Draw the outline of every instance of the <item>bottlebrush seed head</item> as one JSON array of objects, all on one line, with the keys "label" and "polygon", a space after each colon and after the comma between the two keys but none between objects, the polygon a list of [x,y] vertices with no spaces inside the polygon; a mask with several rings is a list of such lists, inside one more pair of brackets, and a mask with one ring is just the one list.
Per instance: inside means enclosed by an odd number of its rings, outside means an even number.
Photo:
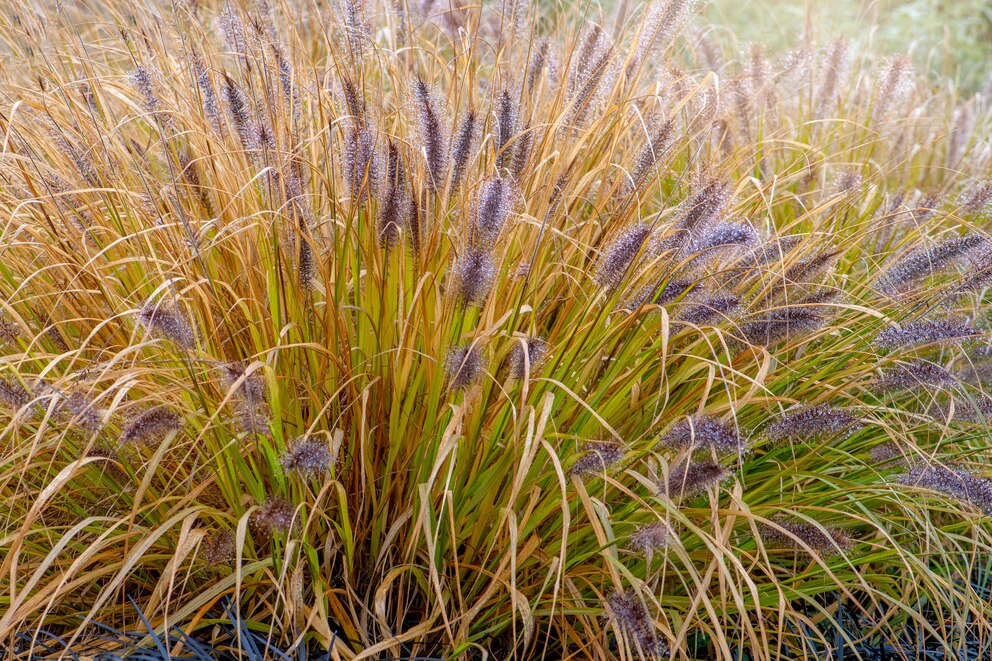
[{"label": "bottlebrush seed head", "polygon": [[523,342],[526,348],[521,345],[520,341],[516,341],[508,359],[510,378],[523,379],[527,373],[534,375],[547,357],[548,345],[544,340],[538,337],[528,337]]},{"label": "bottlebrush seed head", "polygon": [[654,623],[645,606],[638,595],[632,591],[624,593],[615,593],[608,598],[606,605],[606,609],[616,622],[622,632],[629,637],[647,658],[657,658],[669,655],[669,647],[657,634]]},{"label": "bottlebrush seed head", "polygon": [[183,420],[175,411],[163,406],[158,406],[149,409],[132,418],[125,427],[121,436],[121,443],[137,443],[149,445],[158,445],[168,434],[179,431],[183,425]]},{"label": "bottlebrush seed head", "polygon": [[689,419],[681,419],[658,441],[658,446],[674,450],[697,450],[709,448],[721,453],[742,452],[746,447],[746,439],[742,439],[734,425],[714,417],[702,416]]},{"label": "bottlebrush seed head", "polygon": [[475,230],[483,247],[491,247],[496,241],[513,208],[516,196],[516,192],[512,181],[506,178],[491,178],[484,182],[479,190],[475,210]]},{"label": "bottlebrush seed head", "polygon": [[665,522],[660,521],[653,523],[638,527],[631,535],[627,546],[632,549],[643,553],[654,550],[667,548],[673,541],[677,541],[677,536],[671,527]]},{"label": "bottlebrush seed head", "polygon": [[614,442],[595,442],[585,444],[582,455],[574,462],[568,472],[571,476],[582,477],[595,473],[602,474],[607,472],[622,460],[625,454],[625,449],[621,444]]},{"label": "bottlebrush seed head", "polygon": [[992,514],[992,481],[961,468],[933,463],[915,465],[896,477],[896,482],[905,486],[926,489],[939,492],[956,500],[973,504],[987,514]]},{"label": "bottlebrush seed head", "polygon": [[473,304],[482,305],[485,301],[493,284],[496,273],[496,267],[492,257],[488,252],[474,248],[469,247],[455,264],[453,272],[459,298],[463,307]]},{"label": "bottlebrush seed head", "polygon": [[703,460],[701,461],[683,461],[672,468],[669,474],[668,483],[659,485],[659,492],[663,494],[667,493],[671,498],[676,500],[689,499],[699,495],[711,488],[717,486],[730,476],[729,472],[721,465],[711,460]]},{"label": "bottlebrush seed head", "polygon": [[295,516],[295,509],[292,504],[284,499],[269,497],[252,516],[252,521],[256,527],[273,534],[285,534],[297,527],[299,523]]},{"label": "bottlebrush seed head", "polygon": [[787,442],[798,443],[817,441],[824,438],[851,434],[862,426],[857,417],[847,410],[826,405],[802,405],[787,411],[780,416],[765,429],[763,435],[773,443]]},{"label": "bottlebrush seed head", "polygon": [[909,363],[897,364],[886,370],[881,378],[875,381],[874,390],[880,393],[925,387],[936,387],[956,384],[957,380],[952,373],[942,367],[926,361],[917,361]]},{"label": "bottlebrush seed head", "polygon": [[210,566],[226,564],[233,560],[236,555],[236,541],[234,535],[229,531],[221,531],[212,533],[203,538],[201,545],[201,550],[204,561]]},{"label": "bottlebrush seed head", "polygon": [[621,282],[651,231],[648,225],[639,224],[624,230],[602,253],[595,276],[596,281],[603,287],[613,289]]},{"label": "bottlebrush seed head", "polygon": [[981,336],[982,332],[964,323],[951,320],[921,320],[907,323],[898,328],[891,328],[881,331],[876,337],[873,343],[879,348],[888,349],[909,348],[917,346],[951,342],[960,342],[965,339]]},{"label": "bottlebrush seed head", "polygon": [[284,470],[304,477],[319,476],[329,471],[334,464],[330,449],[326,442],[307,438],[301,438],[292,442],[290,446],[280,459],[280,463]]},{"label": "bottlebrush seed head", "polygon": [[480,379],[485,369],[486,361],[481,349],[474,344],[469,346],[453,347],[449,350],[446,360],[445,369],[449,389],[454,391],[468,388]]},{"label": "bottlebrush seed head", "polygon": [[154,335],[169,340],[181,348],[189,350],[195,348],[196,342],[196,334],[191,324],[175,309],[167,306],[163,303],[156,303],[148,300],[138,312],[138,322]]},{"label": "bottlebrush seed head", "polygon": [[761,524],[759,528],[761,537],[765,543],[781,548],[785,548],[808,552],[807,547],[821,556],[833,555],[849,549],[854,545],[851,538],[840,529],[828,527],[822,527],[808,521],[796,520],[779,520],[772,523]]}]

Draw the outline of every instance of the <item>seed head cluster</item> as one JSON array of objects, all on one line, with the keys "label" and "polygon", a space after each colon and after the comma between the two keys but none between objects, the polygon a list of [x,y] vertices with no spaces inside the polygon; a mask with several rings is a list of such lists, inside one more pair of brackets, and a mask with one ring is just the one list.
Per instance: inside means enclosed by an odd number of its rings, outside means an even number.
[{"label": "seed head cluster", "polygon": [[608,611],[618,624],[621,631],[632,640],[641,653],[647,658],[658,658],[666,656],[669,652],[668,645],[659,637],[653,621],[640,597],[634,592],[630,591],[625,593],[615,593],[609,597],[606,605]]},{"label": "seed head cluster", "polygon": [[804,405],[788,410],[772,422],[764,431],[763,436],[773,443],[789,442],[800,443],[847,435],[854,432],[862,426],[857,416],[847,410],[822,404],[812,406]]},{"label": "seed head cluster", "polygon": [[138,443],[148,445],[157,445],[170,433],[178,432],[183,427],[183,420],[176,412],[164,406],[155,406],[133,417],[123,429],[121,436],[121,443]]},{"label": "seed head cluster", "polygon": [[284,470],[304,477],[319,476],[329,471],[334,463],[330,448],[325,442],[304,437],[293,441],[290,446],[280,459],[280,463]]},{"label": "seed head cluster", "polygon": [[802,520],[780,520],[772,523],[760,525],[760,533],[763,541],[776,547],[794,549],[805,552],[814,552],[822,556],[827,556],[842,552],[851,548],[853,543],[849,536],[841,530],[836,528],[826,527]]},{"label": "seed head cluster", "polygon": [[711,449],[719,453],[732,453],[741,452],[747,447],[746,439],[742,439],[736,428],[732,423],[723,421],[717,418],[701,416],[690,419],[679,420],[658,442],[658,446],[675,450],[692,450]]},{"label": "seed head cluster", "polygon": [[876,346],[885,349],[907,348],[922,345],[928,345],[949,342],[959,342],[965,339],[981,336],[982,332],[964,323],[953,320],[921,320],[907,323],[897,328],[891,328],[884,330],[877,335],[874,342]]}]

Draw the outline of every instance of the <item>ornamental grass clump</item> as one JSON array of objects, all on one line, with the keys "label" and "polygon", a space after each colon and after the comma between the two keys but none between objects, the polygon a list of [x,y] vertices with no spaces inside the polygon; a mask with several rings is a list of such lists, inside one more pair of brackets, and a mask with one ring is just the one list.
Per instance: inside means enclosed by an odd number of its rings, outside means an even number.
[{"label": "ornamental grass clump", "polygon": [[[227,613],[277,650],[317,650],[334,658],[647,658],[663,654],[756,659],[817,657],[838,639],[836,595],[855,595],[872,641],[925,629],[949,650],[966,637],[992,639],[992,604],[971,580],[992,548],[988,356],[990,253],[988,99],[918,74],[906,57],[885,60],[848,42],[806,36],[793,52],[737,44],[705,26],[690,0],[606,3],[466,2],[136,2],[68,0],[7,6],[0,27],[6,65],[0,91],[0,652],[60,638],[80,656],[99,656],[117,642],[208,640]],[[212,652],[233,659],[246,647],[234,640]]]}]

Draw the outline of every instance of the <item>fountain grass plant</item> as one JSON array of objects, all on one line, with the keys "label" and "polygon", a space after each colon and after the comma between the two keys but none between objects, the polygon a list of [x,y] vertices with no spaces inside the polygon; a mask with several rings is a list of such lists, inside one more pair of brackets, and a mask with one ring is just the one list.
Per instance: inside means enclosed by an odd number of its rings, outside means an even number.
[{"label": "fountain grass plant", "polygon": [[[992,607],[968,580],[986,561],[992,540],[986,295],[992,272],[989,99],[962,99],[914,73],[906,59],[881,60],[836,42],[799,44],[790,53],[732,52],[703,31],[682,31],[695,15],[690,0],[626,3],[607,16],[590,4],[390,2],[68,0],[47,5],[8,4],[0,16],[0,44],[7,62],[0,85],[0,293],[3,351],[0,379],[0,644],[22,651],[53,633],[80,649],[104,631],[208,634],[229,608],[238,624],[285,650],[312,643],[345,660],[427,656],[450,658],[728,658],[744,647],[757,659],[812,656],[838,636],[840,599],[870,623],[870,640],[893,641],[905,627],[918,627],[950,652],[992,636]],[[171,636],[169,653],[190,649],[189,638]]]}]

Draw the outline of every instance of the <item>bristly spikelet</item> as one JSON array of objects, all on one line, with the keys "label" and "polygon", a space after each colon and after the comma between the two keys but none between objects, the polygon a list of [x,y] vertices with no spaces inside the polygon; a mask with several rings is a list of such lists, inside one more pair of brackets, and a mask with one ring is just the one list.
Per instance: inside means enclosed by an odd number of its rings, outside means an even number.
[{"label": "bristly spikelet", "polygon": [[631,54],[628,70],[628,75],[632,75],[637,68],[648,59],[652,51],[662,50],[667,47],[684,27],[692,11],[696,0],[657,0],[649,5],[644,14],[636,43]]},{"label": "bristly spikelet", "polygon": [[905,486],[932,490],[942,493],[956,500],[974,505],[988,515],[992,515],[992,480],[972,473],[964,469],[933,463],[915,465],[896,477],[896,482]]},{"label": "bristly spikelet", "polygon": [[325,474],[331,469],[334,463],[329,446],[324,442],[304,437],[293,441],[290,446],[280,458],[280,464],[285,471],[305,477],[318,476]]},{"label": "bristly spikelet", "polygon": [[951,320],[920,320],[907,323],[898,328],[889,328],[882,331],[877,335],[873,342],[878,348],[889,349],[910,348],[915,346],[960,342],[968,338],[973,338],[981,336],[982,332],[962,322]]},{"label": "bristly spikelet", "polygon": [[548,344],[540,337],[527,337],[522,341],[524,346],[521,346],[521,341],[517,340],[508,358],[509,373],[511,378],[522,379],[528,374],[534,375],[548,356]]},{"label": "bristly spikelet", "polygon": [[826,438],[849,435],[863,426],[858,419],[851,411],[822,404],[813,406],[803,405],[790,409],[776,419],[763,431],[763,436],[773,443],[789,442],[794,443],[814,442]]},{"label": "bristly spikelet", "polygon": [[825,68],[821,86],[817,95],[816,104],[816,113],[821,115],[830,110],[831,105],[836,103],[837,92],[843,84],[848,64],[848,42],[843,38],[838,38],[833,42],[825,62]]},{"label": "bristly spikelet", "polygon": [[708,297],[701,298],[697,301],[687,301],[677,308],[676,318],[683,322],[698,326],[708,324],[714,324],[726,319],[740,308],[742,303],[740,298],[734,295],[716,294]]},{"label": "bristly spikelet", "polygon": [[400,230],[404,228],[409,218],[411,201],[407,186],[406,175],[402,158],[396,145],[390,140],[388,148],[386,171],[386,177],[380,189],[380,199],[377,214],[379,244],[385,248],[391,247],[396,243]]},{"label": "bristly spikelet", "polygon": [[509,90],[504,88],[497,97],[493,114],[494,120],[493,132],[494,136],[493,143],[497,159],[497,168],[501,170],[506,168],[512,154],[509,145],[510,141],[517,134],[519,109],[518,104]]},{"label": "bristly spikelet", "polygon": [[597,270],[594,276],[597,283],[602,287],[612,290],[622,281],[651,231],[650,225],[638,224],[626,229],[605,248],[600,257]]},{"label": "bristly spikelet", "polygon": [[710,226],[689,244],[687,252],[697,256],[697,260],[713,259],[719,257],[728,252],[744,249],[759,244],[760,238],[755,228],[745,224],[732,222],[719,222]]},{"label": "bristly spikelet", "polygon": [[608,472],[625,457],[625,446],[615,442],[592,442],[584,445],[582,449],[583,454],[572,464],[568,472],[569,475],[581,478],[591,474],[603,474]]},{"label": "bristly spikelet", "polygon": [[876,380],[873,389],[880,393],[909,389],[936,387],[956,384],[957,380],[951,372],[941,366],[925,361],[916,361],[909,363],[895,365],[885,371],[882,377]]},{"label": "bristly spikelet", "polygon": [[742,438],[734,425],[714,417],[701,416],[689,419],[681,419],[663,436],[659,439],[658,446],[676,450],[697,450],[709,448],[721,453],[740,452],[745,451],[747,443],[746,439]]},{"label": "bristly spikelet", "polygon": [[469,246],[455,264],[452,272],[457,286],[457,294],[462,306],[466,307],[470,304],[483,305],[489,293],[496,275],[496,266],[490,253]]},{"label": "bristly spikelet", "polygon": [[528,93],[534,93],[536,87],[543,77],[553,78],[556,74],[557,64],[556,53],[550,39],[545,37],[538,41],[532,52],[527,74]]},{"label": "bristly spikelet", "polygon": [[428,177],[427,184],[430,189],[435,192],[443,186],[447,175],[449,154],[448,150],[444,116],[444,108],[438,94],[421,78],[417,78],[413,85],[413,100],[416,117],[416,123],[419,145],[425,157]]},{"label": "bristly spikelet", "polygon": [[884,272],[878,283],[879,289],[888,294],[901,293],[910,286],[949,267],[955,260],[965,257],[989,245],[988,239],[975,233],[945,240],[929,248],[916,249],[896,262]]},{"label": "bristly spikelet", "polygon": [[21,329],[20,325],[7,319],[0,314],[0,344],[11,346],[16,345],[17,341],[21,334]]},{"label": "bristly spikelet", "polygon": [[9,380],[5,378],[0,378],[0,403],[12,409],[18,410],[25,407],[34,399],[28,390],[15,380]]},{"label": "bristly spikelet", "polygon": [[[103,419],[100,411],[92,400],[81,393],[76,392],[65,395],[60,393],[61,399],[56,410],[61,414],[71,418],[73,424],[90,433],[99,433],[103,427]],[[63,406],[69,410],[65,413]]]},{"label": "bristly spikelet", "polygon": [[750,345],[770,346],[799,339],[821,328],[826,321],[822,313],[822,308],[794,306],[786,306],[767,312],[740,326],[740,333]]},{"label": "bristly spikelet", "polygon": [[364,0],[339,0],[337,2],[343,28],[344,28],[351,57],[355,60],[363,60],[368,48],[368,43],[371,39],[372,27],[365,19]]},{"label": "bristly spikelet", "polygon": [[475,149],[479,131],[479,124],[478,117],[475,111],[470,109],[463,117],[458,127],[452,146],[452,181],[451,186],[453,191],[457,189],[466,173]]},{"label": "bristly spikelet", "polygon": [[141,97],[144,109],[154,121],[158,122],[165,128],[169,128],[172,124],[171,118],[163,111],[161,102],[157,94],[155,80],[157,73],[146,67],[137,67],[130,73],[130,80],[132,85]]},{"label": "bristly spikelet", "polygon": [[187,351],[196,347],[197,335],[193,327],[185,317],[176,309],[162,302],[156,303],[149,299],[138,312],[138,322],[154,335],[168,340]]},{"label": "bristly spikelet", "polygon": [[445,363],[445,373],[449,390],[463,390],[468,388],[481,378],[486,367],[486,360],[480,347],[475,344],[467,346],[453,347],[448,352]]},{"label": "bristly spikelet", "polygon": [[261,434],[266,436],[270,433],[269,424],[269,410],[265,382],[260,373],[256,371],[245,377],[243,381],[238,385],[239,380],[245,375],[247,366],[241,362],[224,363],[219,366],[224,387],[228,389],[237,388],[232,396],[232,403],[239,425],[243,431],[249,434]]},{"label": "bristly spikelet", "polygon": [[730,202],[731,192],[731,184],[715,179],[711,179],[697,190],[682,206],[682,212],[670,228],[673,236],[664,237],[654,248],[653,253],[658,254],[667,249],[677,248],[681,251],[693,238],[701,233],[713,222],[719,219]]},{"label": "bristly spikelet", "polygon": [[214,21],[214,27],[219,32],[230,52],[243,56],[247,54],[248,49],[247,45],[248,33],[239,11],[229,4],[223,8]]},{"label": "bristly spikelet", "polygon": [[642,654],[649,658],[659,658],[669,655],[669,649],[667,643],[658,636],[654,623],[640,597],[632,591],[624,593],[615,593],[610,596],[606,604],[606,609],[616,622],[622,632],[629,637]]},{"label": "bristly spikelet", "polygon": [[643,553],[665,548],[678,539],[676,533],[668,523],[661,521],[638,527],[631,535],[628,542],[628,547]]},{"label": "bristly spikelet", "polygon": [[810,522],[802,520],[778,520],[770,523],[766,523],[759,526],[761,538],[765,543],[780,548],[792,549],[805,552],[813,552],[821,556],[829,556],[849,550],[854,544],[849,536],[840,529],[829,527],[822,527]]},{"label": "bristly spikelet", "polygon": [[291,503],[283,499],[273,497],[269,497],[251,517],[251,521],[255,527],[271,534],[285,534],[298,527],[300,522],[296,516],[295,509]]},{"label": "bristly spikelet", "polygon": [[730,476],[729,472],[721,465],[711,460],[692,461],[684,460],[671,469],[667,483],[659,483],[659,494],[666,494],[675,500],[690,499],[703,493],[709,489],[717,486]]},{"label": "bristly spikelet", "polygon": [[379,160],[377,150],[377,143],[378,139],[375,131],[369,128],[357,128],[349,131],[345,148],[345,175],[350,189],[352,204],[357,208],[361,207],[374,193],[374,185],[377,180],[379,169]]},{"label": "bristly spikelet", "polygon": [[911,63],[908,57],[900,56],[888,60],[883,69],[877,83],[871,111],[871,123],[874,125],[886,118],[892,108],[897,106],[913,87],[913,72]]},{"label": "bristly spikelet", "polygon": [[201,544],[201,551],[203,559],[207,565],[212,566],[227,564],[231,562],[236,556],[236,540],[234,534],[229,531],[220,531],[211,533],[205,536]]},{"label": "bristly spikelet", "polygon": [[513,208],[517,194],[512,181],[506,178],[491,178],[483,182],[479,190],[474,210],[474,230],[481,246],[485,249],[491,248],[495,243]]},{"label": "bristly spikelet", "polygon": [[183,425],[183,420],[175,411],[163,406],[158,406],[149,409],[130,419],[122,432],[120,439],[122,443],[138,443],[153,446],[157,445],[163,441],[165,437],[172,433],[179,431]]},{"label": "bristly spikelet", "polygon": [[631,179],[630,186],[635,189],[640,187],[657,174],[660,167],[668,155],[675,142],[676,132],[676,125],[674,120],[670,119],[653,128],[636,159],[631,170]]},{"label": "bristly spikelet", "polygon": [[975,183],[964,190],[959,197],[958,201],[962,215],[981,217],[986,215],[992,212],[992,179],[986,179]]}]

